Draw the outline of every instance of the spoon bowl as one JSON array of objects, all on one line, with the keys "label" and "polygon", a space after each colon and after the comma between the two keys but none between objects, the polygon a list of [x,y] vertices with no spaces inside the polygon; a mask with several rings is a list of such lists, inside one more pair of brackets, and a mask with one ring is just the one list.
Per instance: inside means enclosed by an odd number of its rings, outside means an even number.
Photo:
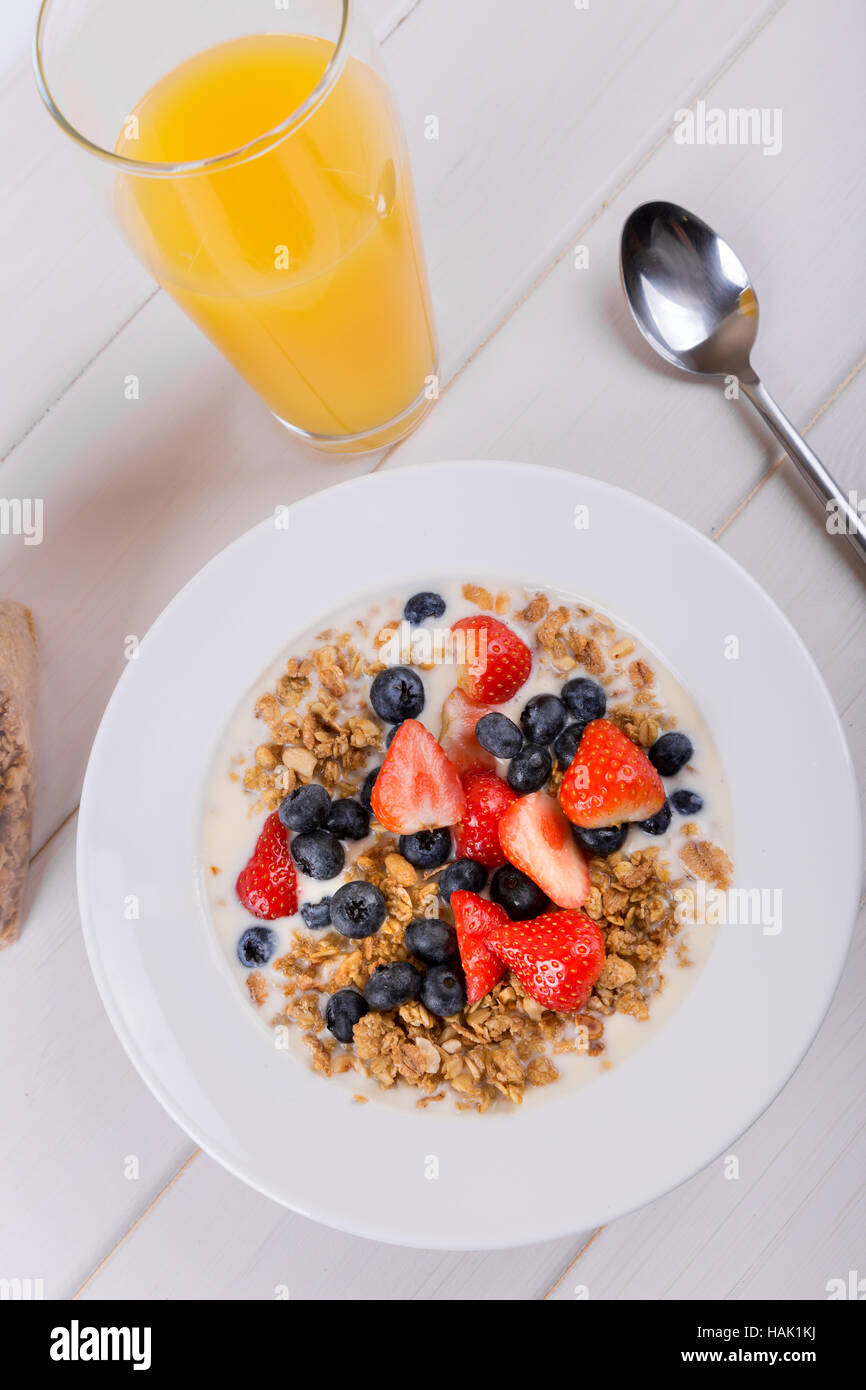
[{"label": "spoon bowl", "polygon": [[743,376],[758,329],[758,303],[746,271],[736,254],[704,221],[674,203],[659,201],[642,205],[629,216],[623,229],[621,244],[621,272],[624,291],[638,327],[651,346],[670,364],[695,374]]}]

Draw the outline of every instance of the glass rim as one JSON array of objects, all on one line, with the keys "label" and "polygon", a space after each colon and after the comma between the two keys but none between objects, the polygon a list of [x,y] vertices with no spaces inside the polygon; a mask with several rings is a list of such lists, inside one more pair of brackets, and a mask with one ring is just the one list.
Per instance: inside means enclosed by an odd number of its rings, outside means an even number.
[{"label": "glass rim", "polygon": [[347,58],[349,27],[353,12],[353,0],[341,0],[342,14],[340,29],[333,52],[320,79],[307,96],[282,122],[234,149],[202,159],[167,163],[131,159],[120,155],[89,139],[69,121],[55,100],[44,69],[43,50],[46,23],[54,0],[41,0],[35,29],[32,54],[36,85],[43,103],[58,126],[81,148],[119,170],[146,177],[180,177],[227,168],[266,153],[303,122],[321,102],[340,74]]}]

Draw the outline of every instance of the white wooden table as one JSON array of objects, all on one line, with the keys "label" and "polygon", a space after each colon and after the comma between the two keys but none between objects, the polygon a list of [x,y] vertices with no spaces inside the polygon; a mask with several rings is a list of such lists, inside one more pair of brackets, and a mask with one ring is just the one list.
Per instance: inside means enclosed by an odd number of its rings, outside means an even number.
[{"label": "white wooden table", "polygon": [[[764,318],[756,358],[774,392],[848,488],[863,488],[866,160],[865,10],[859,0],[588,0],[366,0],[389,64],[407,126],[444,351],[443,398],[415,435],[388,454],[335,463],[300,449],[136,264],[90,198],[72,151],[38,106],[27,51],[35,0],[21,0],[4,23],[0,77],[3,344],[0,366],[0,496],[44,499],[44,544],[0,536],[0,592],[34,608],[42,645],[40,780],[26,931],[0,961],[0,1276],[42,1278],[46,1297],[270,1298],[279,1283],[298,1298],[571,1299],[585,1285],[591,1298],[824,1298],[828,1279],[866,1273],[864,915],[845,977],[815,1045],[773,1106],[737,1145],[740,1179],[728,1182],[719,1162],[658,1202],[599,1231],[520,1251],[453,1255],[376,1246],[309,1223],[252,1192],[194,1147],[146,1090],[114,1037],[89,974],[79,929],[74,880],[76,809],[90,742],[123,663],[124,637],[143,633],[180,584],[221,546],[275,507],[346,476],[459,455],[522,458],[604,477],[653,499],[711,536],[759,580],[794,622],[824,672],[862,771],[866,741],[863,573],[823,529],[814,505],[747,408],[662,368],[636,338],[617,281],[618,230],[631,206],[660,195],[692,207],[728,236],[755,277]],[[675,113],[698,104],[782,111],[782,149],[675,142]],[[808,854],[808,823],[792,810],[792,828]],[[124,398],[126,374],[139,375],[140,400]],[[425,117],[439,116],[439,140],[425,139]]]}]

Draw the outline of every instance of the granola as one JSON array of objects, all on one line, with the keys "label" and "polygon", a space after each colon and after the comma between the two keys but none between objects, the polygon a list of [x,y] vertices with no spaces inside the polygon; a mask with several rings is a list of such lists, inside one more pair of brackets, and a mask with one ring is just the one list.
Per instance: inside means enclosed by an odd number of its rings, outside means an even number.
[{"label": "granola", "polygon": [[[405,726],[423,721],[461,772],[464,791],[474,770],[503,781],[509,764],[485,751],[473,733],[485,701],[465,694],[437,643],[440,633],[422,624],[406,630],[397,599],[320,632],[311,644],[294,650],[253,704],[260,736],[232,758],[228,781],[246,797],[249,819],[269,817],[306,787],[323,786],[334,804],[369,802],[372,776],[374,813],[368,835],[343,841],[339,872],[326,878],[327,896],[306,871],[315,865],[295,843],[304,833],[335,838],[324,828],[285,836],[299,873],[301,916],[256,913],[268,926],[245,926],[246,954],[235,951],[252,1005],[275,1027],[298,1033],[315,1071],[330,1077],[350,1073],[386,1090],[410,1088],[420,1109],[449,1096],[460,1109],[484,1113],[493,1103],[519,1105],[528,1091],[549,1086],[594,1059],[608,1058],[611,1029],[649,1029],[655,999],[692,959],[680,935],[679,896],[695,876],[727,888],[732,862],[711,836],[724,836],[724,813],[714,823],[692,809],[702,798],[689,791],[690,818],[677,826],[663,789],[640,829],[590,831],[578,817],[569,855],[580,858],[587,879],[579,894],[554,896],[544,865],[529,875],[545,907],[532,922],[580,918],[602,949],[593,976],[571,996],[548,997],[505,946],[533,925],[498,908],[510,931],[495,937],[498,978],[482,996],[469,1002],[468,981],[452,956],[441,967],[462,992],[460,1007],[446,1013],[426,987],[390,1007],[366,1005],[371,980],[401,964],[404,978],[434,973],[406,944],[409,924],[430,918],[450,928],[457,914],[439,886],[462,841],[445,862],[426,865],[408,847],[417,833],[388,827],[378,770],[394,737],[395,759],[409,740],[399,720],[371,706],[371,681],[394,668],[409,672],[401,699],[420,689],[424,713],[408,713]],[[453,588],[448,617],[458,606],[474,624],[492,614],[531,655],[532,678],[512,703],[493,701],[499,711],[525,716],[527,694],[560,696],[570,686],[597,692],[604,717],[589,713],[635,754],[636,765],[661,786],[648,753],[691,743],[680,731],[684,703],[670,699],[671,682],[632,637],[591,606],[542,591],[467,582]],[[337,929],[329,914],[339,887],[368,883],[382,907],[374,929],[354,936]],[[566,760],[548,755],[538,792],[524,793],[514,776],[510,799],[527,804],[540,795],[561,814],[568,804],[571,751]],[[237,934],[240,918],[218,854],[208,848],[211,900]],[[333,1000],[349,994],[354,1002],[349,1026],[333,1026]],[[440,726],[434,687],[447,697],[449,713]],[[468,746],[479,762],[460,760]]]}]

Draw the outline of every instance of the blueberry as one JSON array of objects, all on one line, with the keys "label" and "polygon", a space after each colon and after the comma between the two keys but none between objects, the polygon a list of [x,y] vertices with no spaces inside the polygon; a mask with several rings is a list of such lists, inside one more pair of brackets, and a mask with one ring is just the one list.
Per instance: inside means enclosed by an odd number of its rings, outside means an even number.
[{"label": "blueberry", "polygon": [[373,681],[370,692],[370,701],[375,712],[386,722],[398,723],[408,718],[415,718],[423,710],[425,699],[423,683],[416,671],[409,667],[397,666],[387,668],[377,674]]},{"label": "blueberry", "polygon": [[451,1017],[459,1013],[466,1003],[466,992],[462,971],[447,964],[442,964],[429,969],[425,974],[421,988],[421,1001],[429,1012],[440,1017]]},{"label": "blueberry", "polygon": [[553,745],[558,764],[564,771],[574,759],[585,728],[584,723],[573,723],[566,726],[557,737]]},{"label": "blueberry", "polygon": [[379,929],[387,914],[385,898],[378,888],[362,879],[342,885],[334,894],[330,903],[331,923],[340,933],[349,938],[363,938],[371,935]]},{"label": "blueberry", "polygon": [[666,800],[662,807],[652,816],[637,823],[640,829],[651,835],[660,835],[665,833],[670,823],[672,815],[671,804]]},{"label": "blueberry", "polygon": [[566,724],[567,711],[562,701],[554,694],[541,694],[533,697],[528,701],[520,716],[521,727],[526,738],[532,744],[546,745],[552,743]]},{"label": "blueberry", "polygon": [[437,593],[429,591],[425,591],[416,594],[409,599],[405,605],[403,615],[406,621],[413,625],[418,625],[429,617],[439,618],[445,613],[446,603],[443,597]]},{"label": "blueberry", "polygon": [[297,788],[282,800],[278,809],[279,818],[285,827],[294,832],[307,832],[315,830],[324,825],[329,813],[331,802],[328,792],[321,784],[312,783]]},{"label": "blueberry", "polygon": [[327,830],[319,829],[295,835],[290,842],[290,848],[293,859],[303,873],[317,880],[329,880],[341,872],[345,862],[345,852],[339,840]]},{"label": "blueberry", "polygon": [[386,750],[389,747],[396,733],[404,721],[401,721],[400,723],[392,725],[389,729],[386,736],[385,743]]},{"label": "blueberry", "polygon": [[340,1042],[349,1043],[353,1042],[353,1031],[355,1023],[369,1011],[369,1006],[362,994],[355,988],[344,988],[337,991],[328,999],[325,1012],[325,1020],[327,1028]]},{"label": "blueberry", "polygon": [[272,928],[261,925],[247,927],[242,933],[237,943],[237,954],[241,964],[250,969],[264,965],[271,959],[277,946],[277,934]]},{"label": "blueberry", "polygon": [[388,964],[378,966],[365,985],[364,996],[369,1006],[376,1011],[388,1011],[396,1008],[417,998],[421,988],[421,974],[411,963],[404,961],[395,961]]},{"label": "blueberry", "polygon": [[475,737],[483,748],[498,758],[509,759],[519,752],[523,744],[523,735],[520,729],[511,719],[499,712],[492,712],[483,716],[475,726]]},{"label": "blueberry", "polygon": [[521,794],[532,793],[544,786],[550,777],[552,769],[552,757],[547,748],[539,745],[532,745],[521,750],[510,762],[507,774],[507,780],[512,789]]},{"label": "blueberry", "polygon": [[368,772],[362,785],[359,798],[363,806],[371,811],[371,798],[373,790],[378,774],[381,769],[381,765],[378,765]]},{"label": "blueberry", "polygon": [[573,716],[579,721],[585,723],[604,716],[607,705],[607,698],[604,690],[598,683],[588,678],[582,677],[567,681],[562,688],[562,698]]},{"label": "blueberry", "polygon": [[352,798],[342,798],[332,803],[330,813],[326,821],[326,828],[340,840],[361,840],[369,834],[370,811],[358,801]]},{"label": "blueberry", "polygon": [[330,913],[331,897],[327,896],[316,902],[308,902],[301,905],[300,910],[301,915],[307,927],[311,929],[320,929],[330,925],[331,920]]},{"label": "blueberry", "polygon": [[624,824],[592,829],[573,826],[573,834],[579,845],[591,854],[603,856],[611,854],[620,849],[626,838],[629,826]]},{"label": "blueberry", "polygon": [[648,755],[656,770],[663,776],[673,776],[690,761],[694,751],[690,738],[679,732],[669,732],[661,735],[651,747]]},{"label": "blueberry", "polygon": [[451,855],[451,831],[447,828],[424,830],[412,834],[400,835],[398,842],[399,853],[413,866],[423,869],[431,869],[436,868],[447,862]]},{"label": "blueberry", "polygon": [[479,863],[469,858],[460,858],[449,865],[439,879],[439,894],[443,901],[449,902],[452,893],[459,890],[480,893],[487,883],[487,870]]},{"label": "blueberry", "polygon": [[703,799],[698,793],[685,789],[678,789],[671,795],[670,800],[673,807],[680,815],[696,815],[703,809]]},{"label": "blueberry", "polygon": [[411,920],[404,933],[404,943],[409,952],[428,965],[438,965],[446,963],[459,957],[456,931],[452,925],[435,918],[425,918],[421,917]]},{"label": "blueberry", "polygon": [[493,901],[501,906],[513,920],[527,920],[544,912],[549,904],[547,896],[526,874],[509,864],[505,864],[496,870],[491,881],[490,895]]}]

